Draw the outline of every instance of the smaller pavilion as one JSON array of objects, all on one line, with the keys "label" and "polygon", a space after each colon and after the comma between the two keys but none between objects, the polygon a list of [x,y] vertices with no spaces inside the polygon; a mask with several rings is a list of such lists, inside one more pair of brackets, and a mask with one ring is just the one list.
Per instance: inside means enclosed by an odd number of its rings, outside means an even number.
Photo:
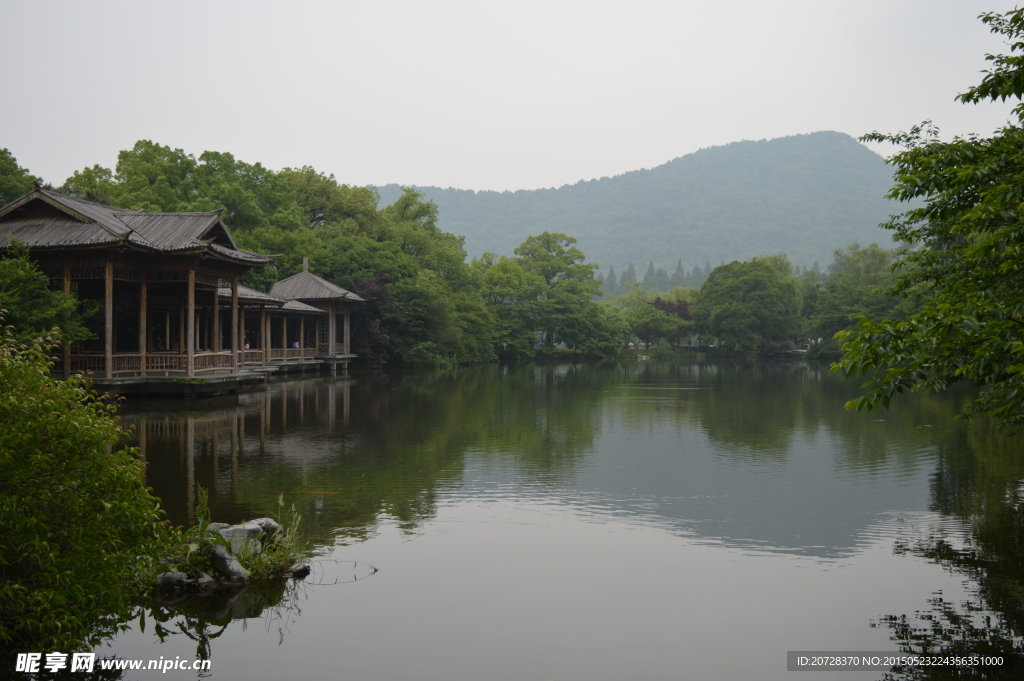
[{"label": "smaller pavilion", "polygon": [[350,353],[350,332],[351,328],[349,307],[351,302],[366,302],[361,297],[315,275],[308,271],[308,259],[303,257],[303,270],[299,273],[275,283],[271,289],[270,295],[289,301],[289,305],[297,303],[327,313],[327,323],[318,327],[316,333],[316,345],[318,356],[350,359],[355,356]]}]

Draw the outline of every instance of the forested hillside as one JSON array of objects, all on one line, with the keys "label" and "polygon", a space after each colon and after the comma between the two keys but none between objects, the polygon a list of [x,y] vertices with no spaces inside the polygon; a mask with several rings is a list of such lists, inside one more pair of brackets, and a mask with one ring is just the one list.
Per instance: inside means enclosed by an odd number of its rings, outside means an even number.
[{"label": "forested hillside", "polygon": [[[606,272],[610,266],[620,272],[631,263],[642,273],[650,260],[671,273],[680,257],[686,270],[766,253],[787,252],[793,265],[808,267],[829,262],[836,246],[855,242],[889,244],[889,235],[876,226],[903,208],[882,198],[893,184],[892,173],[881,157],[845,133],[820,132],[765,141],[745,141],[706,149],[669,161],[661,166],[550,189],[502,192],[416,187],[439,207],[439,228],[466,237],[466,251],[473,257],[489,251],[507,255],[529,235],[547,231],[574,234],[581,249]],[[389,185],[379,188],[382,207],[401,196],[401,187]]]}]

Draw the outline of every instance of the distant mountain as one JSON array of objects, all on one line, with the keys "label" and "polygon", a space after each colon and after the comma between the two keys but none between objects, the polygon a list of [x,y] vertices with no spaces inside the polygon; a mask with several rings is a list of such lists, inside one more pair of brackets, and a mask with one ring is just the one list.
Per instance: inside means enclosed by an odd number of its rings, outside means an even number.
[{"label": "distant mountain", "polygon": [[[824,270],[834,250],[854,242],[891,246],[889,234],[877,225],[905,207],[882,198],[892,185],[892,171],[877,154],[844,133],[826,131],[765,141],[745,141],[700,150],[658,166],[557,188],[500,192],[416,187],[440,207],[439,226],[446,231],[465,236],[467,252],[474,258],[487,251],[508,255],[528,236],[546,231],[566,233],[577,238],[582,251],[606,273],[610,265],[620,272],[631,262],[643,273],[650,259],[671,273],[680,257],[688,271],[695,266],[785,251],[795,265],[811,266],[816,259]],[[392,203],[402,192],[398,184],[379,187],[383,206]]]}]

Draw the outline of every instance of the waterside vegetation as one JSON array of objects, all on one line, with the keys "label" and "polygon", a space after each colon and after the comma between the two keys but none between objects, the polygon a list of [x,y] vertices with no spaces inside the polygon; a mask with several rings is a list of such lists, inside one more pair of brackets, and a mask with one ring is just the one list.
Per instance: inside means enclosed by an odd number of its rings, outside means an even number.
[{"label": "waterside vegetation", "polygon": [[[0,496],[0,646],[22,650],[64,650],[97,643],[126,627],[134,603],[154,590],[163,575],[173,570],[195,579],[206,571],[212,572],[209,548],[222,543],[208,530],[208,511],[196,528],[174,528],[165,520],[158,500],[144,484],[144,465],[135,448],[122,446],[126,431],[118,422],[115,403],[91,390],[88,379],[76,374],[66,381],[50,378],[50,352],[56,340],[44,335],[23,344],[7,326],[0,337],[0,468],[4,472]],[[295,561],[303,554],[296,539],[299,518],[294,511],[259,549],[236,552],[245,570],[234,585],[294,575]]]},{"label": "waterside vegetation", "polygon": [[[893,254],[874,245],[864,250],[855,244],[839,253],[825,275],[817,269],[793,268],[785,254],[758,256],[744,263],[734,262],[686,274],[680,261],[672,278],[650,265],[643,282],[631,281],[631,267],[617,283],[613,273],[604,281],[571,236],[550,231],[526,238],[509,257],[486,253],[468,263],[462,238],[439,230],[437,207],[411,188],[383,209],[373,188],[348,187],[308,167],[275,172],[234,159],[230,154],[206,152],[198,158],[143,140],[120,154],[116,171],[95,166],[75,173],[61,188],[81,198],[137,210],[190,211],[221,209],[241,248],[280,255],[268,268],[245,275],[243,283],[266,292],[276,281],[299,272],[306,257],[311,271],[358,294],[367,302],[354,308],[352,348],[365,365],[442,367],[505,360],[541,359],[567,353],[580,357],[616,357],[630,346],[668,350],[715,347],[717,352],[760,352],[802,348],[852,322],[854,314],[892,306],[872,288],[884,280],[884,269]],[[39,333],[59,323],[62,335],[78,339],[86,329],[89,309],[73,310],[75,301],[47,288],[45,278],[15,244],[7,251],[0,292],[20,333]],[[12,186],[31,177],[4,149]],[[30,305],[23,302],[30,287],[34,294]]]}]

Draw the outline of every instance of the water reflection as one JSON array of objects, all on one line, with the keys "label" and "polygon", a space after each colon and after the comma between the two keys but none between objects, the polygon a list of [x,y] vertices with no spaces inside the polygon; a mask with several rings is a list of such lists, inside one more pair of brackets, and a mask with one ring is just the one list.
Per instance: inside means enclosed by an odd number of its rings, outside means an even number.
[{"label": "water reflection", "polygon": [[925,480],[938,443],[949,442],[957,427],[948,420],[961,406],[956,398],[920,399],[874,418],[841,409],[857,388],[828,373],[826,364],[737,362],[716,364],[562,365],[484,368],[458,371],[301,380],[272,384],[263,391],[201,404],[202,410],[161,412],[163,405],[145,402],[129,405],[124,414],[149,465],[148,477],[177,525],[194,522],[195,484],[207,487],[215,520],[232,523],[274,511],[280,493],[308,520],[306,539],[325,548],[370,538],[381,518],[393,518],[409,533],[435,515],[440,499],[528,497],[580,507],[582,513],[631,514],[679,532],[744,545],[821,555],[839,555],[866,541],[880,509],[924,510],[928,505]]},{"label": "water reflection", "polygon": [[[997,679],[1019,679],[1024,672],[1024,441],[995,428],[989,419],[978,419],[943,443],[931,483],[933,509],[959,522],[960,532],[941,527],[896,544],[895,552],[918,556],[969,579],[971,597],[964,601],[950,601],[940,592],[929,599],[925,609],[911,614],[887,615],[880,619],[903,651],[917,654],[1002,656],[1006,663],[997,668],[976,668],[970,678]],[[948,670],[936,669],[913,670],[894,668],[885,679],[933,679],[960,678]]]},{"label": "water reflection", "polygon": [[143,604],[139,611],[139,630],[144,633],[148,622],[159,641],[165,644],[171,637],[183,636],[196,644],[195,659],[204,660],[211,659],[214,640],[221,636],[230,623],[235,620],[262,619],[268,628],[276,629],[279,639],[283,639],[294,619],[301,614],[300,602],[303,594],[301,581],[281,581],[253,584],[237,589],[221,589],[208,594],[161,595]]},{"label": "water reflection", "polygon": [[[663,651],[686,645],[690,655],[714,648],[731,656],[735,640],[784,649],[884,649],[887,637],[914,633],[901,625],[911,589],[934,622],[949,612],[964,574],[983,586],[985,612],[1002,612],[1006,638],[1020,634],[1020,489],[1012,485],[1024,476],[989,430],[952,421],[969,393],[916,396],[887,412],[860,415],[841,408],[858,386],[828,373],[827,366],[797,361],[504,366],[454,371],[311,379],[274,383],[259,392],[186,406],[139,401],[122,410],[149,464],[148,477],[177,525],[192,522],[195,484],[208,488],[214,520],[232,523],[275,512],[280,494],[304,517],[303,536],[320,559],[336,562],[298,592],[296,606],[267,603],[257,615],[238,605],[244,622],[286,620],[303,603],[304,647],[335,645],[326,632],[351,614],[404,632],[403,644],[439,660],[431,677],[414,665],[404,669],[371,633],[354,632],[349,658],[358,678],[495,678],[493,661],[446,675],[461,651],[444,640],[473,639],[475,647],[503,660],[502,636],[528,638],[552,668],[583,670],[559,678],[610,678],[602,665],[633,665],[634,677],[678,679],[678,669]],[[220,646],[240,625],[222,629],[224,607],[207,614],[169,604],[167,630],[217,633]],[[342,558],[381,565],[381,577],[356,586],[372,568],[341,566]],[[628,629],[597,629],[588,623],[615,621],[627,612]],[[708,676],[742,678],[707,663]],[[505,678],[525,676],[510,657]],[[819,624],[843,635],[815,638]],[[943,568],[959,572],[955,580],[939,578]],[[323,678],[336,678],[335,670],[322,665]],[[415,622],[439,622],[427,632]],[[884,625],[867,630],[871,616]],[[707,620],[726,626],[719,635]]]}]

